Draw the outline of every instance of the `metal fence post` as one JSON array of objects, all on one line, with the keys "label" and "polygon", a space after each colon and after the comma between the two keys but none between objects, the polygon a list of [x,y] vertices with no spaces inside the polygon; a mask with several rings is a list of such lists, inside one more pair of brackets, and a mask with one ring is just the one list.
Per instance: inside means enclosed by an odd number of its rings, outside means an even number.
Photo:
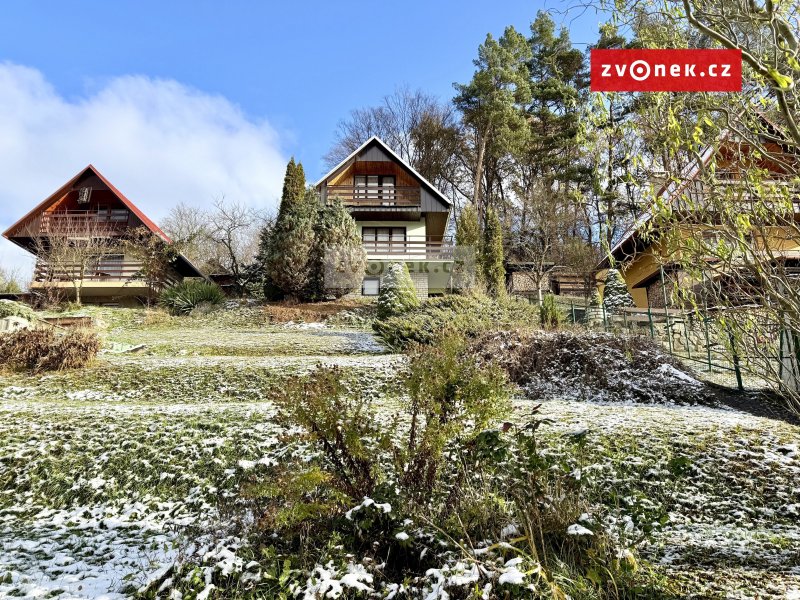
[{"label": "metal fence post", "polygon": [[703,320],[705,328],[705,335],[707,354],[708,367],[708,371],[711,372],[712,370],[711,345],[710,342],[710,337],[708,327],[708,323],[709,317],[705,314]]},{"label": "metal fence post", "polygon": [[743,391],[744,389],[742,379],[740,366],[739,361],[739,357],[737,353],[735,343],[735,339],[733,333],[729,330],[728,332],[730,344],[731,344],[732,357],[737,384],[738,391]]},{"label": "metal fence post", "polygon": [[608,332],[607,319],[606,310],[604,306],[602,306],[604,332]]},{"label": "metal fence post", "polygon": [[687,325],[688,319],[688,313],[684,313],[684,317],[683,317],[687,353],[689,360],[692,360],[691,350],[691,346],[689,332],[688,323]]},{"label": "metal fence post", "polygon": [[674,356],[674,351],[672,337],[672,331],[670,325],[668,309],[668,300],[664,274],[663,265],[660,265],[660,277],[664,302],[664,309],[666,324],[666,331],[668,339],[668,343],[670,354]]},{"label": "metal fence post", "polygon": [[652,314],[649,304],[647,310],[647,311],[649,322],[649,326],[651,338],[652,340],[655,336],[654,335],[654,328]]}]

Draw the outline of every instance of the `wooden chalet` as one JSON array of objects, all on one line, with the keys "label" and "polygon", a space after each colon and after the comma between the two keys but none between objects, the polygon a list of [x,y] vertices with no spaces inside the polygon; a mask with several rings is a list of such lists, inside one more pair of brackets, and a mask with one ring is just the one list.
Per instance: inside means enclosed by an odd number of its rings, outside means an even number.
[{"label": "wooden chalet", "polygon": [[[135,304],[147,297],[150,290],[141,273],[142,264],[133,257],[126,255],[121,242],[125,236],[142,227],[166,242],[171,242],[165,233],[131,201],[117,189],[93,166],[89,165],[34,208],[3,233],[3,237],[38,257],[29,291],[34,296],[57,291],[65,300],[75,296],[77,277],[83,302],[107,304]],[[97,249],[96,254],[78,269],[78,265],[52,258],[52,249],[59,244],[65,247],[81,244]],[[185,256],[179,255],[172,265],[168,277],[170,283],[181,281],[185,277],[203,277]]]},{"label": "wooden chalet", "polygon": [[379,292],[381,275],[390,262],[403,262],[407,264],[419,296],[444,293],[451,284],[451,268],[453,261],[453,240],[446,234],[453,204],[441,192],[401,158],[378,137],[372,137],[317,182],[316,187],[324,203],[338,197],[356,221],[369,261],[362,288],[362,295],[375,297]]},{"label": "wooden chalet", "polygon": [[[598,266],[597,286],[601,289],[612,258],[616,267],[620,269],[636,306],[640,308],[662,308],[671,303],[669,291],[673,285],[696,286],[699,282],[689,280],[680,265],[680,253],[666,247],[657,231],[646,231],[653,218],[653,211],[648,210],[639,217],[610,251],[610,257],[606,257]],[[694,224],[690,208],[685,210],[683,198],[690,198],[695,205],[702,205],[702,199],[722,186],[738,185],[740,176],[735,158],[738,152],[750,152],[750,148],[726,133],[718,142],[705,148],[697,159],[686,165],[678,180],[665,182],[656,194],[683,219],[673,227],[684,237],[699,236],[709,240],[717,239],[713,226]],[[771,254],[785,263],[800,266],[800,241],[794,228],[773,226],[767,239],[752,240],[753,243],[769,249]],[[784,169],[769,158],[754,153],[756,164],[770,174],[768,182],[783,186],[793,186]],[[764,125],[772,137],[761,142],[772,154],[784,156],[787,161],[796,164],[796,157],[786,154],[787,147],[774,142],[783,136],[775,125],[761,117]],[[714,191],[699,176],[715,157],[718,176]],[[794,222],[800,221],[800,200],[795,200]],[[725,277],[724,273],[712,269],[710,277]],[[742,199],[742,210],[747,211],[747,199]]]}]

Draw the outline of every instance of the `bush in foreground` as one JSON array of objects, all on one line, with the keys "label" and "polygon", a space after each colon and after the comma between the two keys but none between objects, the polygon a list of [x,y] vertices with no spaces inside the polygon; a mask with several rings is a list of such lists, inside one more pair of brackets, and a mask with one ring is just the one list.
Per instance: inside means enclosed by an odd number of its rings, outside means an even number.
[{"label": "bush in foreground", "polygon": [[101,346],[100,340],[95,333],[79,331],[71,331],[63,335],[58,335],[51,329],[42,329],[38,330],[24,330],[0,336],[0,365],[15,369],[25,369],[35,373],[58,370],[82,368],[95,358]]},{"label": "bush in foreground", "polygon": [[175,314],[187,314],[201,305],[218,306],[224,302],[225,298],[224,292],[217,284],[200,280],[186,280],[164,290],[159,298],[160,304]]},{"label": "bush in foreground", "polygon": [[[575,469],[581,469],[580,440],[571,456],[541,448],[536,432],[545,422],[532,413],[518,426],[498,421],[510,412],[510,389],[503,369],[479,359],[460,336],[448,335],[431,345],[412,348],[405,397],[393,419],[383,417],[366,397],[348,388],[337,369],[321,368],[309,375],[293,379],[275,395],[280,421],[287,429],[285,463],[266,464],[243,482],[247,513],[241,521],[255,524],[247,554],[255,559],[233,575],[230,569],[192,578],[192,562],[170,576],[173,584],[192,596],[214,586],[222,595],[231,597],[462,598],[672,598],[661,580],[636,558],[631,548],[612,528],[613,518],[600,503],[590,475],[575,477]],[[642,522],[651,523],[660,515],[642,514]]]}]

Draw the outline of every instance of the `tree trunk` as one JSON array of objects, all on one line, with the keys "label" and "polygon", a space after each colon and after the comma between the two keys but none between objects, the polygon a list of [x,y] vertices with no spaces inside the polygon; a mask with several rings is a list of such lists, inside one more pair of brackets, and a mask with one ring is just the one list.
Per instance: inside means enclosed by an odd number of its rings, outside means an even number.
[{"label": "tree trunk", "polygon": [[481,196],[481,190],[485,158],[485,150],[490,129],[488,126],[486,130],[483,134],[479,134],[479,139],[473,193],[473,204],[476,210],[480,229],[484,230],[484,214]]}]

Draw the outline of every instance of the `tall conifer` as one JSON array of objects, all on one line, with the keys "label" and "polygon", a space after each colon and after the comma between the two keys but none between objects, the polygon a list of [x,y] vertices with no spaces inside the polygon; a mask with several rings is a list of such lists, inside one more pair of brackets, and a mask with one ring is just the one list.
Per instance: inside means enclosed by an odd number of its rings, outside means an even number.
[{"label": "tall conifer", "polygon": [[314,223],[318,206],[316,193],[305,189],[305,178],[302,164],[295,164],[293,157],[287,166],[278,217],[269,240],[266,265],[266,273],[272,283],[284,292],[290,298],[299,299],[303,297],[309,285],[311,277],[311,252],[314,242]]}]

